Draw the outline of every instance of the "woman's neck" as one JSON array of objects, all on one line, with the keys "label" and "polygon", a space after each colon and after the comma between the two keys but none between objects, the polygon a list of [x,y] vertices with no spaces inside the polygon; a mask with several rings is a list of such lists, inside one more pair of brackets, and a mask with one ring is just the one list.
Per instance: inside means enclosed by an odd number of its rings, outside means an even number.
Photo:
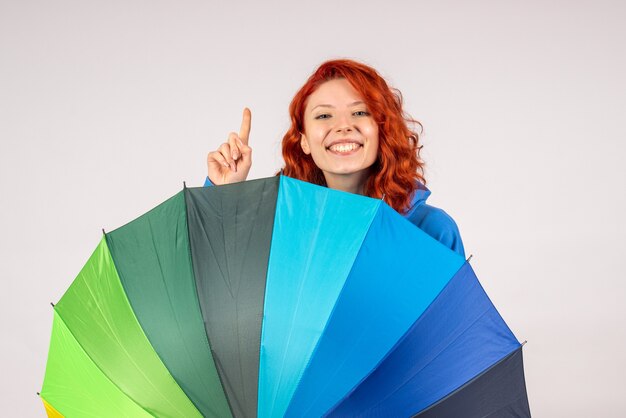
[{"label": "woman's neck", "polygon": [[336,174],[324,173],[326,181],[327,187],[334,189],[356,194],[364,195],[365,191],[366,176],[354,173],[344,175],[340,174]]}]

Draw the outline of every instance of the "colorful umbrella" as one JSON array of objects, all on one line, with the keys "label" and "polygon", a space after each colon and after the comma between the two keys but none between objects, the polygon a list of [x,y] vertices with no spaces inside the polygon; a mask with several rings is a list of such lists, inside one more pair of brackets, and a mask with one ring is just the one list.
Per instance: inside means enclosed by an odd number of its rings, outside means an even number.
[{"label": "colorful umbrella", "polygon": [[49,356],[41,396],[49,416],[268,417],[370,416],[417,417],[530,416],[524,382],[521,347],[484,292],[466,260],[417,228],[380,200],[337,191],[281,176],[216,187],[187,188],[129,224],[106,234],[80,273],[55,307]]}]

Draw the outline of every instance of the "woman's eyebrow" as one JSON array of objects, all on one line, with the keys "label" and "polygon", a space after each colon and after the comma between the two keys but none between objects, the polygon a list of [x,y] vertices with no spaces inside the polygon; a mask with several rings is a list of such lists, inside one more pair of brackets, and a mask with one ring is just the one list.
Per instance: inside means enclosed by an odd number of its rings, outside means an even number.
[{"label": "woman's eyebrow", "polygon": [[314,110],[319,107],[324,107],[333,108],[335,107],[329,104],[320,104],[318,105],[317,105],[310,110]]},{"label": "woman's eyebrow", "polygon": [[[314,110],[318,107],[323,107],[334,108],[334,106],[329,104],[320,104],[315,106],[310,110]],[[364,104],[364,102],[362,101],[356,101],[354,102],[349,104],[348,107],[352,107],[357,105]]]}]

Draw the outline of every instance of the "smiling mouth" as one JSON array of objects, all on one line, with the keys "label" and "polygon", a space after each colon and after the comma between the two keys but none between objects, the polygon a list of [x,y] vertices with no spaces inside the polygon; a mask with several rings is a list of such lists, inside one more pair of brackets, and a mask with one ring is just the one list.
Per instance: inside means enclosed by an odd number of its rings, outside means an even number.
[{"label": "smiling mouth", "polygon": [[350,143],[340,143],[334,144],[326,149],[330,151],[337,154],[348,154],[353,152],[362,147],[362,145],[357,143],[352,142]]}]

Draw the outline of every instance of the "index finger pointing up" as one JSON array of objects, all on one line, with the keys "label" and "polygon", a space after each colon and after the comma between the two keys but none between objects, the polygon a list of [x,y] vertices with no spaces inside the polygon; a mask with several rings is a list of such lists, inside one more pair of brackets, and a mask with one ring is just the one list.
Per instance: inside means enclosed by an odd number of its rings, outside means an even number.
[{"label": "index finger pointing up", "polygon": [[251,127],[251,111],[247,108],[244,108],[241,126],[239,136],[242,141],[245,145],[249,145],[248,144],[249,135]]}]

